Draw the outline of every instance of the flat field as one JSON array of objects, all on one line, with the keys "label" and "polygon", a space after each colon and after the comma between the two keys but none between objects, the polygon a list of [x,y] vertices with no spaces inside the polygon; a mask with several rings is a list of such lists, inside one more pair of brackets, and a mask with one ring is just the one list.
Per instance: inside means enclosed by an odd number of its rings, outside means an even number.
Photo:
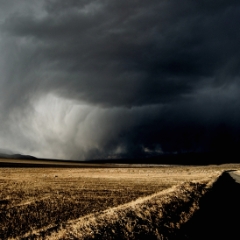
[{"label": "flat field", "polygon": [[25,236],[29,236],[33,232],[46,231],[43,229],[49,229],[60,225],[64,225],[67,221],[76,219],[91,213],[97,212],[135,200],[140,197],[146,196],[164,190],[182,182],[197,181],[214,175],[224,170],[236,169],[240,169],[240,165],[228,165],[199,167],[187,166],[183,167],[177,166],[129,166],[124,165],[124,167],[119,166],[108,168],[45,168],[0,168],[0,239],[19,238]]}]

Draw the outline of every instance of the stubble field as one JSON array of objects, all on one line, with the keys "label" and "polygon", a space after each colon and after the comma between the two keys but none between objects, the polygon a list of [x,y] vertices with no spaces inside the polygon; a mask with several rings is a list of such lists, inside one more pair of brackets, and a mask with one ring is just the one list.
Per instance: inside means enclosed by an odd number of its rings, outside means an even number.
[{"label": "stubble field", "polygon": [[182,182],[199,181],[205,178],[211,177],[226,169],[236,168],[236,165],[224,165],[222,166],[192,167],[167,166],[157,167],[142,166],[107,168],[5,168],[0,168],[0,239],[12,239],[30,236],[34,233],[39,232],[43,234],[51,229],[63,226],[66,222],[97,212],[124,204],[137,199],[163,190],[169,188]]}]

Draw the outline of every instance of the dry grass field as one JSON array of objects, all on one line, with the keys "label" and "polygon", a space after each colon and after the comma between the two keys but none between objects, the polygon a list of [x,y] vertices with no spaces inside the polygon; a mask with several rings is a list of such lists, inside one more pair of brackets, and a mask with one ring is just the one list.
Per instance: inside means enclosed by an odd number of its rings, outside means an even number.
[{"label": "dry grass field", "polygon": [[150,195],[184,182],[198,181],[215,176],[224,170],[235,169],[240,169],[240,165],[223,165],[221,166],[215,166],[197,167],[189,166],[185,167],[173,166],[161,166],[157,167],[143,166],[139,167],[135,166],[128,167],[104,168],[18,168],[0,168],[0,239],[20,239],[24,237],[30,236],[34,233],[39,232],[43,233],[55,228],[59,227],[72,220],[80,218],[89,214],[99,213],[101,211],[127,203],[142,197]]}]

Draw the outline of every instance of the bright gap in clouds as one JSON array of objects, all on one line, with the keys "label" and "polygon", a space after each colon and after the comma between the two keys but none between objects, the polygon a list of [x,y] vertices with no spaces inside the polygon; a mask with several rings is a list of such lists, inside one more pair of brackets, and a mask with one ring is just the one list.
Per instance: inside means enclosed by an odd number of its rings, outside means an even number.
[{"label": "bright gap in clouds", "polygon": [[[109,142],[114,142],[114,138],[119,135],[123,128],[134,123],[131,119],[130,113],[126,114],[126,110],[116,109],[101,108],[94,106],[83,104],[73,100],[64,99],[53,94],[48,94],[31,102],[31,108],[28,115],[23,116],[21,111],[12,112],[12,122],[20,122],[16,124],[15,131],[20,135],[24,136],[25,141],[30,144],[24,146],[25,154],[29,154],[38,157],[50,158],[83,160],[91,158],[103,158],[123,153],[127,150],[116,142],[109,147]],[[23,147],[16,139],[15,149],[20,152]],[[119,116],[124,115],[130,119],[121,123]],[[106,146],[109,150],[106,156],[105,150]]]},{"label": "bright gap in clouds", "polygon": [[16,153],[33,155],[37,157],[51,158],[68,159],[76,158],[84,159],[85,157],[84,153],[88,148],[88,142],[89,140],[86,135],[87,130],[87,118],[90,112],[94,111],[94,108],[90,106],[80,104],[74,101],[58,97],[52,94],[47,94],[30,101],[32,102],[23,109],[12,109],[5,124],[5,130],[3,126],[0,133],[6,137],[0,139],[1,148],[11,150]]},{"label": "bright gap in clouds", "polygon": [[[84,138],[87,136],[80,136],[82,135],[81,131],[82,125],[86,125],[87,117],[90,112],[94,110],[94,108],[87,105],[83,105],[72,100],[68,100],[60,97],[58,97],[52,94],[48,94],[32,104],[32,106],[34,109],[33,113],[31,117],[29,127],[30,127],[29,132],[33,132],[36,133],[36,137],[39,138],[37,142],[40,146],[36,146],[37,151],[39,151],[40,156],[52,158],[58,158],[63,159],[70,158],[74,158],[76,148],[78,148],[81,154],[80,148],[87,148],[87,138],[85,142]],[[84,158],[84,153],[79,155],[80,158]],[[31,153],[38,155],[38,152]]]}]

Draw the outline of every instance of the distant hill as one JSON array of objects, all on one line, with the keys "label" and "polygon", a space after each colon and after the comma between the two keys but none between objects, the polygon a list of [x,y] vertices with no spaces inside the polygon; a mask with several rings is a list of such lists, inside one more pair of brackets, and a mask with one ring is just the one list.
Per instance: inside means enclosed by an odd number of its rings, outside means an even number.
[{"label": "distant hill", "polygon": [[37,159],[36,157],[29,155],[15,154],[11,154],[1,153],[0,151],[0,158],[13,159]]},{"label": "distant hill", "polygon": [[33,160],[38,160],[38,161],[42,160],[48,162],[55,163],[53,164],[61,163],[66,162],[64,163],[96,164],[145,164],[170,165],[168,164],[175,165],[206,165],[213,164],[236,163],[240,163],[240,154],[232,153],[220,153],[222,152],[216,153],[209,152],[201,153],[193,153],[195,152],[172,154],[162,154],[155,156],[128,158],[124,158],[118,157],[120,158],[96,159],[90,159],[82,161],[80,160],[68,160],[37,158],[33,156],[29,155],[15,154],[9,154],[0,152],[0,158],[5,159]]}]

